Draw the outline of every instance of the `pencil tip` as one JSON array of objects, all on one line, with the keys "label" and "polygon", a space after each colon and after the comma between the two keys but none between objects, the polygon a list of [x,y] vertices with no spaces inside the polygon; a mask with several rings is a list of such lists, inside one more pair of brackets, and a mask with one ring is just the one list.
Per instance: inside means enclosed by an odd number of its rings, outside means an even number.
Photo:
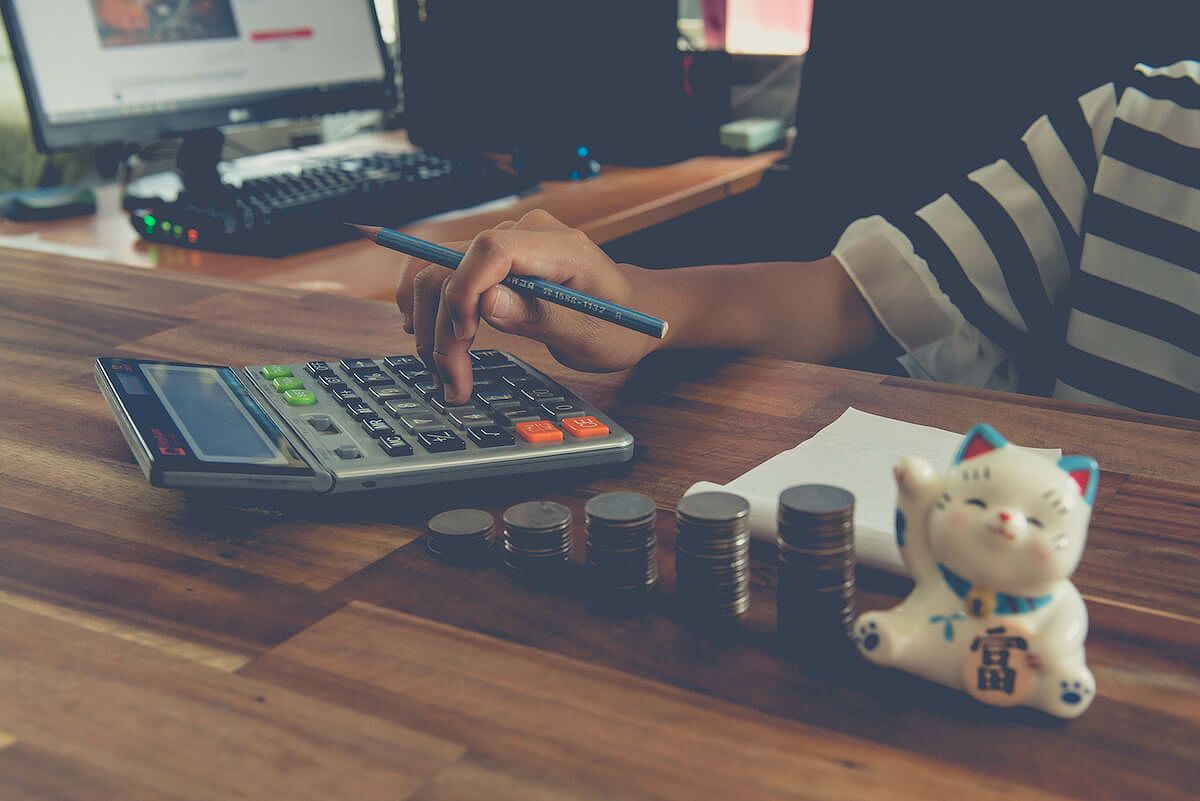
[{"label": "pencil tip", "polygon": [[352,223],[345,223],[354,228],[368,238],[374,240],[381,228],[380,226],[371,226]]}]

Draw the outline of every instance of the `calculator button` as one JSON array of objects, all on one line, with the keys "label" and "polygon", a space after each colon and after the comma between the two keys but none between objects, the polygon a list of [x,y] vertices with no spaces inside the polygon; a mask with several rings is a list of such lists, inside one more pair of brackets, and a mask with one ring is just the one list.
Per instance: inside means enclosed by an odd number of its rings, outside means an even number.
[{"label": "calculator button", "polygon": [[411,445],[399,436],[395,435],[381,436],[378,441],[382,450],[390,456],[403,456],[412,455],[413,451]]},{"label": "calculator button", "polygon": [[261,368],[260,372],[263,377],[269,380],[286,377],[290,377],[294,374],[291,369],[284,365],[268,365]]},{"label": "calculator button", "polygon": [[497,412],[524,411],[524,406],[521,402],[514,399],[510,401],[494,401],[487,406],[488,411]]},{"label": "calculator button", "polygon": [[304,389],[290,389],[283,392],[283,397],[288,404],[294,406],[306,406],[313,405],[318,401],[315,393],[310,390]]},{"label": "calculator button", "polygon": [[584,410],[568,402],[563,401],[543,404],[538,408],[548,419],[555,420],[561,420],[566,417],[580,417]]},{"label": "calculator button", "polygon": [[536,379],[522,372],[523,373],[506,375],[500,378],[503,385],[510,387],[515,391],[519,391],[529,386],[544,386],[544,384]]},{"label": "calculator button", "polygon": [[403,400],[411,398],[409,392],[403,388],[398,386],[376,386],[369,389],[369,394],[376,400],[383,402],[394,400]]},{"label": "calculator button", "polygon": [[511,364],[511,361],[506,354],[500,351],[492,349],[471,350],[470,355],[474,363],[483,366],[495,366]]},{"label": "calculator button", "polygon": [[286,377],[277,377],[272,380],[272,384],[277,392],[284,392],[290,390],[304,389],[304,385],[302,380],[295,377],[288,376]]},{"label": "calculator button", "polygon": [[384,419],[377,417],[363,419],[361,422],[362,427],[370,436],[375,437],[391,436],[395,433],[394,429]]},{"label": "calculator button", "polygon": [[440,413],[445,413],[448,408],[444,398],[444,389],[438,388],[425,395],[425,402],[436,411]]},{"label": "calculator button", "polygon": [[562,419],[561,424],[563,428],[577,438],[582,438],[606,436],[610,433],[609,428],[603,423],[593,416],[582,416]]},{"label": "calculator button", "polygon": [[344,380],[334,373],[322,374],[317,377],[318,382],[327,390],[331,392],[339,388],[343,388],[347,386]]},{"label": "calculator button", "polygon": [[395,381],[392,377],[381,371],[376,370],[353,372],[355,382],[364,387],[395,385]]},{"label": "calculator button", "polygon": [[333,370],[326,361],[309,361],[306,365],[306,371],[315,378],[319,378],[324,375],[333,375]]},{"label": "calculator button", "polygon": [[424,369],[424,365],[419,358],[413,355],[397,355],[385,357],[384,362],[387,367],[395,372],[401,369]]},{"label": "calculator button", "polygon": [[523,440],[533,443],[550,443],[562,441],[563,437],[562,431],[549,422],[542,420],[534,422],[522,422],[515,425],[516,432]]},{"label": "calculator button", "polygon": [[439,430],[445,428],[444,423],[437,417],[431,414],[412,414],[410,415],[404,415],[399,418],[402,425],[409,431],[413,433],[418,433],[424,431]]},{"label": "calculator button", "polygon": [[499,384],[498,380],[486,375],[473,374],[472,382],[474,391],[481,389],[500,388],[506,388]]},{"label": "calculator button", "polygon": [[513,435],[503,428],[493,425],[474,427],[467,429],[468,436],[480,447],[486,448],[510,445],[515,443]]},{"label": "calculator button", "polygon": [[400,377],[406,381],[411,382],[432,376],[430,372],[423,364],[418,363],[418,365],[400,368],[395,371]]},{"label": "calculator button", "polygon": [[362,370],[378,370],[378,365],[373,359],[361,358],[348,358],[341,360],[340,364],[346,371],[351,373]]},{"label": "calculator button", "polygon": [[331,390],[330,394],[338,404],[345,406],[354,403],[361,403],[362,399],[358,396],[354,390],[343,385],[342,387]]},{"label": "calculator button", "polygon": [[341,459],[351,460],[361,458],[363,455],[359,448],[353,445],[342,445],[334,449],[334,453]]},{"label": "calculator button", "polygon": [[483,389],[475,393],[476,400],[483,406],[490,409],[493,408],[493,404],[503,402],[516,402],[515,396],[507,390],[498,388],[494,389],[489,388]]},{"label": "calculator button", "polygon": [[346,409],[348,413],[356,419],[361,420],[378,416],[374,409],[362,401],[346,403]]},{"label": "calculator button", "polygon": [[493,416],[474,407],[461,407],[459,408],[451,408],[448,415],[450,420],[458,427],[464,429],[479,426],[490,426],[496,424]]},{"label": "calculator button", "polygon": [[544,386],[536,387],[527,387],[521,390],[521,395],[531,402],[536,404],[553,403],[561,402],[565,400],[563,396],[555,391]]},{"label": "calculator button", "polygon": [[526,422],[536,422],[543,418],[539,415],[528,411],[521,407],[514,409],[495,411],[494,418],[496,423],[502,425],[513,426],[519,423]]},{"label": "calculator button", "polygon": [[397,400],[384,402],[384,407],[391,416],[396,418],[413,413],[424,411],[425,407],[419,401],[411,400]]},{"label": "calculator button", "polygon": [[461,450],[465,449],[465,442],[453,432],[447,429],[428,431],[417,434],[417,438],[424,448],[432,453],[437,453]]},{"label": "calculator button", "polygon": [[480,371],[488,377],[499,380],[500,379],[512,377],[524,377],[527,375],[522,367],[514,364],[508,364],[492,367],[474,368]]},{"label": "calculator button", "polygon": [[310,415],[305,418],[312,428],[320,432],[336,432],[337,429],[332,418],[327,415],[321,414]]},{"label": "calculator button", "polygon": [[435,379],[431,376],[414,380],[411,385],[416,393],[422,397],[427,397],[441,388]]}]

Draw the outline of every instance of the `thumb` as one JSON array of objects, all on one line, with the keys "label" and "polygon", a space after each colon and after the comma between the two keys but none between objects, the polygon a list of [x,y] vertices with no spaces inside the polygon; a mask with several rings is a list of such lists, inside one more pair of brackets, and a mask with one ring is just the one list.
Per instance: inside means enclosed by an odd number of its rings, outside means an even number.
[{"label": "thumb", "polygon": [[582,333],[581,328],[589,318],[556,305],[531,297],[523,295],[505,286],[497,285],[489,289],[480,299],[481,317],[493,327],[505,333],[515,334],[539,341],[549,346],[579,338]]},{"label": "thumb", "polygon": [[533,299],[524,297],[507,287],[498,285],[486,291],[480,299],[481,317],[494,327],[506,333],[534,335],[529,329],[536,326],[541,321],[542,313]]}]

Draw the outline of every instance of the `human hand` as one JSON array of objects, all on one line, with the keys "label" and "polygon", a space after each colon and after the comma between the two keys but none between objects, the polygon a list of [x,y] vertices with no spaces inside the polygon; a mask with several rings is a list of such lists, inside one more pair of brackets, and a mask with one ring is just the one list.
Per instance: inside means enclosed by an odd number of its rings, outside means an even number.
[{"label": "human hand", "polygon": [[405,331],[415,334],[418,353],[427,365],[433,365],[443,380],[447,402],[464,403],[470,399],[472,380],[469,352],[482,319],[500,331],[528,337],[546,344],[555,358],[568,367],[589,371],[620,370],[635,364],[656,346],[657,340],[575,311],[521,294],[498,283],[509,274],[537,276],[622,305],[632,306],[645,272],[629,265],[617,265],[583,233],[567,226],[543,210],[527,213],[520,221],[502,223],[467,242],[451,245],[466,252],[461,265],[454,271],[410,257],[395,296],[404,318]]}]

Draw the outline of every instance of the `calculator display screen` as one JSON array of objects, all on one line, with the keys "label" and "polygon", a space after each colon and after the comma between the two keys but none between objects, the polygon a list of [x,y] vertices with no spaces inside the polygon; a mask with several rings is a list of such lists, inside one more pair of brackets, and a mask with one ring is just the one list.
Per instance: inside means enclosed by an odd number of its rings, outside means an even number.
[{"label": "calculator display screen", "polygon": [[141,369],[197,458],[207,462],[271,465],[287,465],[290,461],[280,447],[283,435],[248,395],[231,369],[223,367],[205,367],[152,363],[141,363]]}]

